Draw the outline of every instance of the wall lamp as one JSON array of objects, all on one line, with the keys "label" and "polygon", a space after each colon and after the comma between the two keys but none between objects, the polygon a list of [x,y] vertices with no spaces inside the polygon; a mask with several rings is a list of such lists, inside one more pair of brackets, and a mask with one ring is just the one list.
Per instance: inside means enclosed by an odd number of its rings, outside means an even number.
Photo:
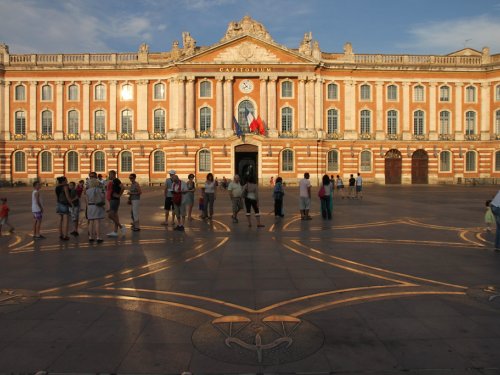
[{"label": "wall lamp", "polygon": [[407,156],[410,157],[412,156],[412,153],[410,149],[410,146],[407,146]]},{"label": "wall lamp", "polygon": [[354,157],[354,149],[352,145],[351,144],[350,151],[351,157]]},{"label": "wall lamp", "polygon": [[383,148],[384,147],[380,146],[380,156],[383,157],[384,155]]},{"label": "wall lamp", "polygon": [[437,146],[434,146],[433,151],[434,157],[438,157],[438,155]]},{"label": "wall lamp", "polygon": [[144,157],[145,155],[145,148],[142,144],[140,147],[140,156]]},{"label": "wall lamp", "polygon": [[310,147],[308,144],[307,149],[307,156],[310,157],[311,155]]},{"label": "wall lamp", "polygon": [[271,157],[272,155],[272,149],[271,145],[269,145],[267,153],[267,156]]},{"label": "wall lamp", "polygon": [[184,156],[188,156],[188,148],[187,144],[184,145],[184,149],[183,153],[184,151]]}]

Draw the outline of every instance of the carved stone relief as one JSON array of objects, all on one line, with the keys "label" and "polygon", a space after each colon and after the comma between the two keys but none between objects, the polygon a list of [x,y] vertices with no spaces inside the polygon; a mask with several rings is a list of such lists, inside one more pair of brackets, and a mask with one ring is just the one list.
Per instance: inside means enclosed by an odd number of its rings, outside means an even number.
[{"label": "carved stone relief", "polygon": [[280,62],[279,58],[272,52],[262,47],[250,42],[245,42],[236,46],[226,49],[218,54],[214,59],[215,62],[263,62],[267,63],[272,62]]}]

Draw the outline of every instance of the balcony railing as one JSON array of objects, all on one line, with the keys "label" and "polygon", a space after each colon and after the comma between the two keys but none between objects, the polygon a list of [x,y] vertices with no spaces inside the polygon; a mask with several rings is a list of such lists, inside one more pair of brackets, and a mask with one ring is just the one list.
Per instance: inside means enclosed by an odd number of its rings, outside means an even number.
[{"label": "balcony railing", "polygon": [[53,140],[54,138],[53,134],[52,134],[44,133],[46,134],[41,134],[38,136],[38,140]]},{"label": "balcony railing", "polygon": [[393,133],[395,134],[390,133],[392,134],[387,133],[385,138],[387,139],[385,140],[401,140],[402,138],[401,134]]},{"label": "balcony railing", "polygon": [[298,133],[296,132],[280,132],[279,137],[282,138],[296,138],[298,137]]},{"label": "balcony railing", "polygon": [[424,134],[413,134],[412,137],[413,140],[423,141],[428,140],[428,136]]},{"label": "balcony railing", "polygon": [[14,140],[18,140],[16,141],[22,140],[26,140],[27,138],[26,134],[12,133],[11,134],[11,139]]},{"label": "balcony railing", "polygon": [[65,135],[65,139],[68,140],[76,140],[80,139],[80,134],[76,133],[69,133]]},{"label": "balcony railing", "polygon": [[160,140],[165,139],[167,138],[167,134],[164,132],[155,132],[153,133],[149,133],[149,139],[152,140]]},{"label": "balcony railing", "polygon": [[455,138],[456,137],[452,134],[439,134],[438,139],[444,141],[453,141]]},{"label": "balcony railing", "polygon": [[364,140],[370,140],[375,139],[374,135],[370,133],[360,133],[358,136],[359,139]]},{"label": "balcony railing", "polygon": [[96,133],[92,134],[92,139],[97,140],[105,140],[107,139],[107,135],[104,133]]},{"label": "balcony railing", "polygon": [[342,140],[344,137],[343,133],[336,132],[326,133],[326,139],[337,140]]},{"label": "balcony railing", "polygon": [[118,139],[123,140],[132,140],[134,139],[134,135],[131,133],[118,133]]},{"label": "balcony railing", "polygon": [[213,136],[212,132],[209,130],[204,130],[206,131],[201,131],[197,133],[197,137],[200,138],[212,138]]},{"label": "balcony railing", "polygon": [[468,141],[476,141],[480,140],[480,135],[478,134],[466,134],[464,137],[465,140]]},{"label": "balcony railing", "polygon": [[491,137],[492,140],[500,140],[500,134],[493,134]]}]

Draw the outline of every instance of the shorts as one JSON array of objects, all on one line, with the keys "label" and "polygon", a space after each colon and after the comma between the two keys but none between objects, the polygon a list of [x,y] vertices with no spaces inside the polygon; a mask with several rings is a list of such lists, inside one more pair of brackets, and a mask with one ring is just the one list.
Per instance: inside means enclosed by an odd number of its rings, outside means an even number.
[{"label": "shorts", "polygon": [[4,217],[0,218],[0,225],[4,225],[8,223],[8,217]]},{"label": "shorts", "polygon": [[38,221],[41,221],[43,216],[43,214],[40,210],[39,212],[32,212],[33,216],[34,219]]},{"label": "shorts", "polygon": [[362,186],[356,186],[356,192],[361,192],[362,190]]},{"label": "shorts", "polygon": [[120,204],[120,199],[112,199],[108,202],[110,203],[109,210],[109,211],[118,212],[118,211]]},{"label": "shorts", "polygon": [[56,213],[63,215],[69,215],[70,213],[70,206],[65,204],[59,203],[58,201],[56,208]]},{"label": "shorts", "polygon": [[308,197],[300,197],[299,202],[299,209],[302,210],[309,210],[310,208],[311,203],[311,199]]},{"label": "shorts", "polygon": [[174,207],[172,197],[165,197],[164,209],[168,211],[173,209]]},{"label": "shorts", "polygon": [[231,197],[232,205],[232,212],[235,213],[239,212],[242,208],[242,198],[240,197]]},{"label": "shorts", "polygon": [[70,208],[71,219],[74,223],[75,222],[79,221],[80,211],[80,207],[81,206],[77,205]]},{"label": "shorts", "polygon": [[183,216],[186,216],[186,207],[185,203],[181,203],[180,205],[173,205],[173,209],[174,215],[178,217],[179,218]]}]

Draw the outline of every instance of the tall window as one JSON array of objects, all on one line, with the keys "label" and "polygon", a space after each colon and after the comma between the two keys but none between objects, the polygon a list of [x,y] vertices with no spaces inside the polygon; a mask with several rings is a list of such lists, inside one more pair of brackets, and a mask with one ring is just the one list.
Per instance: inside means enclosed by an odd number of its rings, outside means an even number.
[{"label": "tall window", "polygon": [[238,106],[238,122],[242,131],[246,133],[247,132],[249,132],[249,126],[247,118],[247,112],[252,114],[253,115],[255,114],[254,110],[254,106],[252,102],[249,100],[243,100]]},{"label": "tall window", "polygon": [[106,168],[106,164],[105,153],[102,151],[96,151],[94,154],[94,171],[97,172],[105,172]]},{"label": "tall window", "polygon": [[154,152],[153,157],[153,171],[156,172],[164,172],[165,170],[165,153],[159,150]]},{"label": "tall window", "polygon": [[200,132],[210,132],[211,130],[211,109],[208,107],[202,107],[200,110]]},{"label": "tall window", "polygon": [[124,110],[123,112],[122,110],[121,123],[121,129],[122,133],[127,134],[132,134],[132,112],[129,110]]},{"label": "tall window", "polygon": [[440,95],[439,100],[442,102],[449,102],[450,100],[450,90],[449,86],[441,86],[440,89]]},{"label": "tall window", "polygon": [[129,151],[123,151],[120,155],[120,162],[121,172],[125,172],[126,173],[131,172],[133,171],[132,160],[132,153]]},{"label": "tall window", "polygon": [[67,155],[67,172],[78,172],[79,168],[79,162],[78,153],[75,151],[69,151]]},{"label": "tall window", "polygon": [[363,171],[368,172],[366,171],[371,171],[372,167],[372,155],[370,151],[365,150],[361,152],[360,157],[360,170]]},{"label": "tall window", "polygon": [[17,85],[15,88],[15,100],[18,101],[25,101],[26,99],[26,89],[24,85]]},{"label": "tall window", "polygon": [[203,81],[201,82],[200,83],[200,97],[203,98],[209,98],[212,96],[211,89],[211,82],[209,81]]},{"label": "tall window", "polygon": [[292,108],[288,107],[284,107],[281,111],[281,132],[284,133],[292,132],[293,130],[293,117]]},{"label": "tall window", "polygon": [[156,83],[154,86],[154,99],[157,100],[161,100],[165,99],[165,85],[162,83]]},{"label": "tall window", "polygon": [[371,89],[370,85],[366,84],[364,84],[360,86],[360,99],[363,100],[370,100],[371,98]]},{"label": "tall window", "polygon": [[338,98],[338,85],[333,83],[331,83],[327,85],[327,98],[330,100],[337,100]]},{"label": "tall window", "polygon": [[41,90],[42,94],[42,101],[51,101],[52,99],[52,88],[50,85],[46,84],[44,85],[43,85]]},{"label": "tall window", "polygon": [[475,130],[476,128],[476,113],[473,111],[467,111],[465,117],[465,134],[468,135],[473,135],[477,132]]},{"label": "tall window", "polygon": [[124,101],[128,101],[133,100],[133,89],[131,84],[124,84],[121,88],[121,100]]},{"label": "tall window", "polygon": [[476,152],[472,151],[467,151],[465,157],[465,171],[468,172],[472,172],[476,171]]},{"label": "tall window", "polygon": [[466,102],[472,103],[476,102],[476,88],[473,86],[469,86],[467,87],[466,88]]},{"label": "tall window", "polygon": [[496,135],[500,135],[500,110],[497,110],[495,113],[495,133]]},{"label": "tall window", "polygon": [[387,88],[387,100],[390,101],[397,101],[398,99],[398,87],[395,85],[389,85]]},{"label": "tall window", "polygon": [[20,151],[19,151],[14,154],[14,168],[15,172],[25,172],[26,170],[26,156],[24,152]]},{"label": "tall window", "polygon": [[414,101],[417,102],[423,102],[424,100],[424,87],[420,85],[418,85],[414,87]]},{"label": "tall window", "polygon": [[495,88],[495,99],[496,101],[500,101],[500,85],[497,85]]},{"label": "tall window", "polygon": [[285,81],[281,83],[281,97],[284,98],[292,98],[293,96],[293,85],[292,81]]},{"label": "tall window", "polygon": [[337,133],[339,130],[339,126],[338,122],[339,118],[337,109],[329,109],[327,112],[327,130],[329,134]]},{"label": "tall window", "polygon": [[68,134],[78,134],[79,126],[79,118],[78,113],[76,110],[72,110],[68,112]]},{"label": "tall window", "polygon": [[164,133],[165,131],[165,111],[162,109],[156,109],[154,112],[154,133]]},{"label": "tall window", "polygon": [[24,111],[17,111],[15,114],[15,134],[21,135],[25,135],[26,133],[26,116]]},{"label": "tall window", "polygon": [[332,150],[328,152],[327,157],[327,170],[330,172],[335,172],[339,170],[339,154],[337,150]]},{"label": "tall window", "polygon": [[102,84],[98,84],[95,86],[94,93],[94,97],[96,101],[102,101],[106,99],[106,93],[105,86]]},{"label": "tall window", "polygon": [[360,116],[360,128],[361,134],[370,134],[371,132],[371,112],[368,110],[362,110]]},{"label": "tall window", "polygon": [[451,170],[451,152],[449,151],[442,151],[439,155],[440,164],[439,164],[441,173],[442,172],[450,172]]},{"label": "tall window", "polygon": [[211,168],[211,155],[209,150],[204,149],[200,151],[198,155],[199,165],[199,171],[202,172],[210,172]]},{"label": "tall window", "polygon": [[94,133],[97,134],[105,134],[106,132],[105,119],[105,112],[102,110],[96,110],[94,114]]},{"label": "tall window", "polygon": [[422,110],[418,110],[414,112],[414,119],[413,123],[414,135],[424,135],[424,113]]},{"label": "tall window", "polygon": [[53,125],[52,116],[52,112],[48,110],[42,111],[42,115],[41,134],[46,135],[52,135],[52,123]]},{"label": "tall window", "polygon": [[397,134],[398,120],[398,114],[396,110],[389,110],[387,113],[387,134],[392,135],[393,135]]},{"label": "tall window", "polygon": [[285,172],[290,172],[294,170],[294,154],[293,150],[289,149],[284,149],[281,154],[282,160],[282,166],[281,170]]},{"label": "tall window", "polygon": [[75,84],[73,84],[68,87],[68,100],[73,101],[77,101],[78,99],[78,86]]},{"label": "tall window", "polygon": [[495,172],[500,172],[500,151],[496,151],[495,154]]},{"label": "tall window", "polygon": [[440,134],[446,135],[450,134],[450,112],[448,111],[441,111],[439,114]]},{"label": "tall window", "polygon": [[52,172],[52,155],[51,153],[47,151],[43,151],[40,155],[40,162],[41,172]]}]

